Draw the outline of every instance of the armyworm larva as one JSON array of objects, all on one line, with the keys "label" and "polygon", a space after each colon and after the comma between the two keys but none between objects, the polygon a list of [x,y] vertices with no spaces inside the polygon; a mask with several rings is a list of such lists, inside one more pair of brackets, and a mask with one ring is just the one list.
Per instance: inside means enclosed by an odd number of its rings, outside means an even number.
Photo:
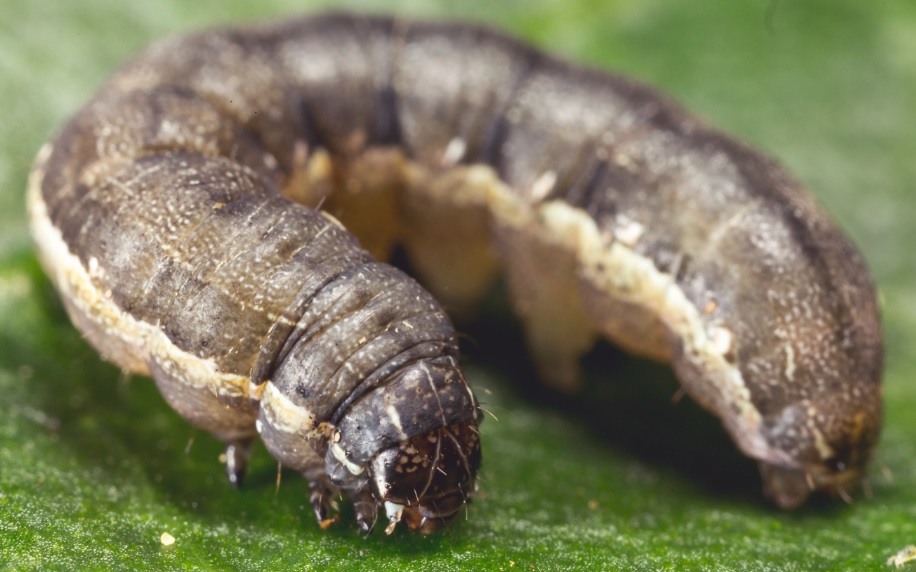
[{"label": "armyworm larva", "polygon": [[[878,438],[881,416],[882,341],[874,289],[860,254],[804,190],[776,162],[703,124],[657,92],[628,79],[561,61],[487,28],[345,14],[330,14],[252,27],[202,32],[158,42],[119,70],[38,156],[28,192],[32,230],[42,260],[75,323],[104,357],[133,372],[152,376],[166,400],[182,416],[226,442],[229,479],[239,482],[256,435],[278,461],[307,477],[317,518],[327,524],[333,496],[340,491],[352,500],[360,527],[369,532],[382,509],[390,533],[399,521],[427,533],[437,529],[470,500],[480,462],[480,408],[459,367],[455,332],[441,305],[469,313],[501,269],[535,359],[548,383],[569,388],[577,381],[577,360],[601,336],[637,354],[671,362],[687,393],[721,420],[740,450],[759,462],[767,494],[782,507],[795,507],[815,489],[846,496],[859,480]],[[383,261],[397,244],[404,248],[426,289]]]}]

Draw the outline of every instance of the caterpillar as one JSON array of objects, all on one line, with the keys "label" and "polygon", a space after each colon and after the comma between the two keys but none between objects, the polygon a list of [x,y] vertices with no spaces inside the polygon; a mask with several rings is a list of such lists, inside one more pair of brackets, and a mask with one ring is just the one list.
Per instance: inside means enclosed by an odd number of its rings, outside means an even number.
[{"label": "caterpillar", "polygon": [[[772,159],[701,122],[666,97],[631,79],[568,63],[483,26],[332,13],[254,26],[206,31],[159,41],[124,65],[38,154],[27,191],[31,228],[39,256],[75,324],[104,358],[154,380],[167,403],[187,420],[225,442],[228,479],[240,484],[252,445],[258,436],[278,462],[305,475],[319,524],[331,524],[338,493],[351,499],[359,528],[368,533],[382,511],[390,534],[400,522],[425,534],[441,528],[471,500],[481,460],[481,409],[460,368],[455,330],[445,311],[468,317],[501,271],[540,374],[553,387],[575,389],[579,358],[602,337],[637,355],[670,362],[686,393],[719,418],[741,452],[758,461],[766,495],[783,508],[797,507],[815,490],[848,497],[862,477],[880,432],[883,347],[875,290],[861,255],[805,190]],[[384,262],[396,247],[404,251],[421,284]]]}]

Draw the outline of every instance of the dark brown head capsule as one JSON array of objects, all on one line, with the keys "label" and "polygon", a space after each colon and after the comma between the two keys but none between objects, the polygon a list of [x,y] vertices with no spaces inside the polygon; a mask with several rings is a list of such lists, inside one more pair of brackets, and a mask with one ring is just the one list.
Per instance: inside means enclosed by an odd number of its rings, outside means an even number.
[{"label": "dark brown head capsule", "polygon": [[471,499],[481,458],[478,430],[481,411],[451,357],[410,363],[394,374],[378,389],[355,400],[340,417],[325,454],[325,472],[332,486],[371,502],[357,507],[357,518],[363,528],[368,530],[374,522],[376,513],[383,508],[389,523],[385,531],[391,533],[398,522],[404,520],[412,531],[433,532],[456,515]]},{"label": "dark brown head capsule", "polygon": [[427,533],[434,532],[454,518],[469,500],[475,486],[475,479],[480,463],[480,449],[478,431],[475,421],[441,428],[410,439],[383,451],[373,458],[368,469],[373,496],[384,504],[389,523],[386,532],[391,532],[398,521],[405,520],[409,529]]}]

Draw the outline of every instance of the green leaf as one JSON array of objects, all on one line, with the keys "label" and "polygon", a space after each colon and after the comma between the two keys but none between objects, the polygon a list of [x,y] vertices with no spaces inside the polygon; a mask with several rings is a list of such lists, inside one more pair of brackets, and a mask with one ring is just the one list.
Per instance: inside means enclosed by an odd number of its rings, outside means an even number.
[{"label": "green leaf", "polygon": [[[148,379],[129,379],[97,357],[70,324],[31,251],[22,200],[31,160],[40,145],[91,94],[117,64],[156,37],[204,26],[266,18],[320,8],[318,1],[121,3],[105,0],[59,3],[46,0],[4,0],[0,27],[0,389],[0,570],[128,569],[361,570],[838,570],[885,569],[885,559],[916,540],[916,290],[912,249],[916,243],[916,159],[916,4],[904,0],[706,1],[569,0],[396,2],[403,14],[479,20],[514,32],[543,47],[597,67],[619,69],[663,89],[714,124],[761,147],[791,167],[861,247],[881,289],[887,340],[886,424],[870,479],[871,496],[848,505],[822,500],[787,514],[764,502],[753,464],[739,455],[716,422],[687,400],[671,403],[677,384],[666,368],[633,360],[603,346],[588,358],[589,380],[582,395],[564,398],[537,388],[512,322],[496,319],[471,331],[481,348],[469,346],[469,376],[493,416],[483,426],[485,456],[480,495],[460,522],[434,537],[407,534],[360,536],[349,513],[337,527],[321,532],[313,521],[303,480],[286,472],[277,490],[276,465],[262,448],[256,452],[249,481],[241,492],[230,489],[217,460],[221,446],[206,434],[194,432],[167,407]],[[392,3],[369,0],[347,3],[352,8],[384,12]],[[177,540],[168,548],[159,541],[164,531]]]}]

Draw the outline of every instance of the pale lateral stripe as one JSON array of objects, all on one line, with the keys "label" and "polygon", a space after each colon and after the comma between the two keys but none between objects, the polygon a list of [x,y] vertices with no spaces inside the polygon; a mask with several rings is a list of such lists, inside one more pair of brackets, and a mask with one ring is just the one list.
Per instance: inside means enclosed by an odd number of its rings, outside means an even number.
[{"label": "pale lateral stripe", "polygon": [[267,382],[261,398],[261,408],[267,420],[274,429],[287,433],[299,435],[308,438],[319,436],[317,428],[317,421],[316,416],[305,408],[294,403],[272,383]]},{"label": "pale lateral stripe", "polygon": [[110,353],[116,348],[99,348],[105,357],[134,372],[148,375],[147,363],[154,357],[158,363],[175,364],[184,382],[195,388],[208,387],[217,395],[223,397],[249,397],[249,377],[220,371],[213,359],[204,359],[178,348],[157,325],[138,320],[118,307],[111,299],[111,293],[100,289],[93,280],[93,275],[103,279],[104,269],[95,264],[91,274],[69,249],[60,232],[51,221],[41,192],[43,165],[50,154],[51,146],[45,145],[39,152],[29,186],[27,199],[33,237],[37,245],[42,264],[62,295],[81,316],[95,325],[106,341],[116,342],[130,353]]},{"label": "pale lateral stripe", "polygon": [[719,394],[715,404],[716,412],[742,451],[752,457],[783,466],[798,466],[786,453],[771,447],[761,433],[762,417],[751,401],[750,392],[739,369],[725,358],[725,353],[730,349],[731,341],[708,332],[703,322],[701,310],[692,304],[671,274],[660,271],[649,258],[639,254],[622,241],[605,239],[591,216],[583,210],[556,199],[535,207],[503,183],[493,172],[487,182],[489,208],[497,223],[522,231],[530,231],[533,225],[549,242],[560,245],[575,253],[582,276],[615,299],[636,304],[651,311],[683,342],[685,351],[705,373],[710,387]]}]

